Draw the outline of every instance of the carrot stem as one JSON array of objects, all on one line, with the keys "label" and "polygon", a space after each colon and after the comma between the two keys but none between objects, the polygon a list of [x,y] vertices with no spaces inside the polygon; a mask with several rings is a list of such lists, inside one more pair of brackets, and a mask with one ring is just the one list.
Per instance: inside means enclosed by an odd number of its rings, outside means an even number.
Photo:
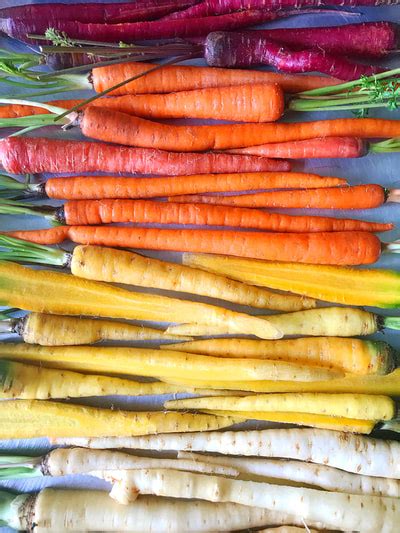
[{"label": "carrot stem", "polygon": [[70,254],[63,250],[33,243],[4,235],[0,235],[0,256],[2,260],[10,261],[25,262],[64,267],[69,263]]}]

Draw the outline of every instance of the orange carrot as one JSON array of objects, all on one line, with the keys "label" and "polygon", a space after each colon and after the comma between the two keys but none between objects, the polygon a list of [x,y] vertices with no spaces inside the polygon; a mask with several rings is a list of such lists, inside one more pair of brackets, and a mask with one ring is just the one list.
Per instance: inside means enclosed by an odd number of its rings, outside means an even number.
[{"label": "orange carrot", "polygon": [[362,221],[310,216],[295,216],[272,213],[268,213],[258,210],[234,207],[209,206],[200,204],[191,204],[156,202],[147,200],[133,200],[109,199],[107,200],[76,200],[68,201],[62,206],[54,209],[54,219],[68,225],[90,225],[116,223],[203,225],[210,226],[224,226],[244,228],[252,228],[269,231],[284,232],[357,231],[368,231],[377,232],[391,230],[393,225],[366,222]]},{"label": "orange carrot", "polygon": [[130,148],[102,143],[67,140],[21,137],[8,137],[0,141],[0,165],[8,172],[14,174],[37,173],[49,172],[53,173],[68,172],[74,173],[91,172],[97,172],[153,174],[164,174],[176,175],[237,172],[280,171],[290,171],[290,164],[285,161],[277,161],[259,157],[209,153],[203,154],[194,153],[186,154],[147,149]]},{"label": "orange carrot", "polygon": [[286,261],[316,264],[345,265],[357,265],[373,263],[379,259],[381,252],[381,242],[374,234],[366,232],[276,233],[199,229],[171,229],[137,228],[109,226],[69,226],[44,230],[13,231],[6,234],[22,239],[41,244],[55,243],[57,237],[59,242],[68,239],[79,244],[91,244],[115,247],[221,254],[275,261]]},{"label": "orange carrot", "polygon": [[347,187],[322,188],[310,190],[301,189],[286,191],[274,191],[240,195],[226,196],[188,195],[169,197],[169,201],[188,203],[186,202],[226,205],[254,208],[307,208],[330,209],[366,209],[381,206],[386,200],[386,192],[384,188],[376,184],[368,184],[359,186]]},{"label": "orange carrot", "polygon": [[[111,95],[161,93],[166,93],[211,87],[219,87],[261,83],[278,83],[285,92],[294,93],[332,85],[341,81],[330,77],[310,75],[294,75],[263,71],[203,67],[193,66],[166,66],[150,73],[113,91]],[[98,92],[108,89],[119,83],[154,67],[152,63],[136,63],[132,62],[96,68],[92,69],[92,81],[94,89]]]},{"label": "orange carrot", "polygon": [[300,141],[296,141],[266,144],[244,148],[238,148],[226,151],[229,153],[263,156],[273,158],[298,159],[323,158],[355,158],[363,156],[368,152],[368,147],[362,139],[354,137],[326,137]]},{"label": "orange carrot", "polygon": [[345,179],[334,177],[323,177],[316,174],[289,172],[260,172],[256,173],[218,174],[204,174],[174,177],[137,178],[106,176],[86,176],[50,178],[39,188],[48,198],[57,199],[77,199],[138,198],[150,198],[212,192],[231,192],[274,189],[333,187],[347,184]]},{"label": "orange carrot", "polygon": [[173,125],[156,123],[148,120],[112,110],[108,110],[97,107],[88,107],[81,113],[79,123],[83,134],[94,139],[131,146],[148,147],[179,152],[184,151],[192,152],[210,150],[220,150],[243,147],[272,142],[281,142],[331,136],[335,137],[352,136],[363,138],[379,137],[383,138],[400,137],[400,121],[394,120],[363,118],[338,119],[300,123],[260,123],[201,125]]},{"label": "orange carrot", "polygon": [[[118,97],[100,98],[89,103],[88,106],[96,106],[142,117],[155,118],[194,118],[215,119],[250,122],[264,122],[275,121],[282,116],[284,109],[284,96],[279,84],[254,84],[252,85],[240,85],[232,87],[221,87],[201,89],[164,94],[134,95],[126,95]],[[47,113],[43,108],[15,104],[0,107],[0,117],[11,118]],[[68,109],[84,100],[59,100],[48,102],[53,105]]]}]

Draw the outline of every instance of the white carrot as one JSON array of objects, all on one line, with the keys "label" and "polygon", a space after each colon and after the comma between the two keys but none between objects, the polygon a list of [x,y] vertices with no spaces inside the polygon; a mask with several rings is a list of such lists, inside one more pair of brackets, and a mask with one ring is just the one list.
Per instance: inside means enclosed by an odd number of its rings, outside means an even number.
[{"label": "white carrot", "polygon": [[284,513],[294,509],[306,521],[323,521],[328,528],[349,531],[392,533],[397,532],[400,519],[400,500],[367,495],[355,495],[344,493],[330,492],[307,488],[238,480],[216,476],[162,469],[142,470],[104,471],[104,478],[113,484],[110,496],[120,503],[126,504],[135,500],[139,494],[152,494],[166,497],[199,499],[217,502],[231,502],[249,506],[260,507]]},{"label": "white carrot", "polygon": [[37,494],[23,494],[17,495],[1,491],[0,496],[3,522],[14,529],[33,531],[37,533],[60,533],[89,531],[143,533],[191,533],[232,531],[281,524],[301,524],[301,519],[284,513],[271,512],[265,509],[228,503],[215,504],[204,501],[183,501],[143,496],[130,505],[122,506],[112,500],[106,492],[94,490],[62,490],[46,489]]},{"label": "white carrot", "polygon": [[141,437],[121,438],[53,439],[52,443],[75,445],[93,448],[127,448],[163,451],[171,450],[209,452],[220,453],[224,455],[234,455],[285,458],[301,460],[319,464],[323,464],[358,474],[395,479],[400,479],[400,441],[376,439],[369,437],[327,430],[303,428],[292,428],[290,429],[275,429],[244,431],[232,431],[165,435],[161,434]]},{"label": "white carrot", "polygon": [[303,461],[276,459],[213,456],[189,452],[178,452],[178,458],[202,463],[206,462],[217,466],[221,465],[237,469],[241,479],[250,480],[256,480],[260,478],[264,481],[284,480],[286,484],[295,485],[299,483],[337,492],[345,492],[351,494],[365,494],[399,498],[400,494],[400,481],[392,479],[367,476],[347,472],[329,466],[315,464]]}]

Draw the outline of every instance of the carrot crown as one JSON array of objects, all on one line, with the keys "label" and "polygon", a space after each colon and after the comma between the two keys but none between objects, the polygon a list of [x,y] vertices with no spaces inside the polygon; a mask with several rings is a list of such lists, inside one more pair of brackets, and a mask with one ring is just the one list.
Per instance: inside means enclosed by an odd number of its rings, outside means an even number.
[{"label": "carrot crown", "polygon": [[44,205],[38,206],[3,198],[0,202],[0,214],[5,215],[24,215],[39,216],[44,218],[50,222],[54,226],[60,225],[58,214],[62,208],[57,208],[50,206]]},{"label": "carrot crown", "polygon": [[12,528],[20,529],[21,525],[20,514],[24,508],[28,499],[32,497],[30,494],[17,494],[3,490],[0,493],[0,526],[8,526]]},{"label": "carrot crown", "polygon": [[[17,479],[23,479],[37,477],[43,477],[40,467],[42,457],[37,457],[13,455],[0,455],[0,480]],[[7,378],[10,363],[4,360],[0,362],[0,383],[3,378]]]},{"label": "carrot crown", "polygon": [[4,174],[0,174],[0,198],[10,198],[17,199],[21,198],[38,197],[43,196],[44,192],[44,184],[42,183],[35,184],[29,182],[30,177],[28,174],[24,182],[21,182],[14,178],[10,176]]},{"label": "carrot crown", "polygon": [[13,261],[25,263],[32,263],[66,267],[69,263],[71,254],[63,250],[49,247],[49,246],[40,245],[5,235],[0,235],[0,260]]}]

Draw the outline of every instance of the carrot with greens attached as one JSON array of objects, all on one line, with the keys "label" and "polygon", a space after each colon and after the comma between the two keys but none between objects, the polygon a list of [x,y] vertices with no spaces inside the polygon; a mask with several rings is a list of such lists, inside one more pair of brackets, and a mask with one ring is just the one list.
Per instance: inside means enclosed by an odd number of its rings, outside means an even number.
[{"label": "carrot with greens attached", "polygon": [[364,156],[368,151],[368,145],[361,139],[353,137],[323,137],[309,140],[274,143],[260,145],[244,148],[238,148],[226,151],[229,153],[248,155],[254,155],[273,158],[296,159],[325,158],[356,158]]},{"label": "carrot with greens attached", "polygon": [[180,337],[169,335],[164,331],[146,327],[133,325],[129,323],[103,320],[95,320],[87,318],[62,316],[42,313],[31,313],[20,318],[12,318],[2,311],[0,315],[0,333],[17,333],[25,343],[42,345],[46,346],[91,344],[105,340],[138,342],[149,340],[161,342],[166,341],[179,341]]},{"label": "carrot with greens attached", "polygon": [[[280,330],[285,335],[326,336],[348,337],[369,335],[378,332],[385,328],[394,329],[400,329],[400,318],[395,316],[383,316],[361,309],[341,307],[325,307],[263,317]],[[176,335],[180,334],[192,336],[226,334],[221,327],[216,328],[201,324],[184,324],[176,326],[170,326],[167,331]]]},{"label": "carrot with greens attached", "polygon": [[49,178],[43,183],[22,183],[8,176],[0,175],[0,189],[12,194],[19,194],[35,198],[48,198],[66,200],[70,200],[124,198],[152,198],[186,194],[190,194],[214,192],[228,192],[293,188],[313,188],[346,185],[346,179],[309,173],[287,172],[254,172],[250,173],[224,174],[203,174],[186,176],[166,177],[138,178],[107,176],[82,176]]},{"label": "carrot with greens attached", "polygon": [[253,208],[302,208],[325,209],[369,209],[381,206],[386,202],[398,201],[397,197],[378,184],[361,185],[327,188],[323,187],[311,190],[302,189],[285,191],[271,191],[237,195],[222,196],[198,195],[171,196],[169,200],[175,202],[188,202],[242,207]]},{"label": "carrot with greens attached", "polygon": [[104,409],[79,405],[37,400],[19,400],[15,401],[2,401],[0,407],[0,416],[2,423],[0,427],[0,439],[47,437],[71,437],[77,434],[88,437],[101,436],[124,436],[143,435],[160,432],[173,432],[217,429],[228,426],[234,423],[234,419],[212,416],[162,412],[143,412],[123,411]]},{"label": "carrot with greens attached", "polygon": [[278,341],[261,341],[246,339],[210,339],[184,342],[161,347],[169,351],[169,349],[220,357],[257,358],[277,360],[322,366],[334,368],[350,373],[362,375],[374,374],[379,375],[390,373],[396,367],[396,358],[393,348],[384,342],[334,337],[316,337],[310,338],[287,339]]},{"label": "carrot with greens attached", "polygon": [[345,376],[343,372],[320,367],[309,367],[297,364],[278,361],[269,361],[257,359],[228,359],[171,351],[167,353],[156,349],[146,349],[117,346],[93,346],[43,347],[20,343],[0,343],[0,358],[20,362],[44,364],[50,368],[64,369],[73,371],[112,375],[155,377],[164,380],[190,380],[193,374],[201,380],[216,380],[235,381],[239,377],[253,381],[261,379],[278,380],[322,381]]},{"label": "carrot with greens attached", "polygon": [[56,228],[8,232],[6,235],[40,244],[55,244],[63,242],[68,239],[77,244],[93,244],[103,246],[160,250],[222,254],[273,261],[291,261],[316,264],[341,265],[357,265],[374,263],[379,259],[383,246],[394,253],[398,252],[399,245],[395,242],[383,245],[373,233],[356,231],[348,232],[290,233],[274,233],[225,230],[195,229],[167,229],[120,227],[116,226],[61,226]]},{"label": "carrot with greens attached", "polygon": [[[34,270],[6,261],[0,261],[0,302],[4,305],[21,308],[30,311],[54,314],[82,315],[152,321],[164,321],[187,322],[188,318],[195,321],[211,323],[228,323],[230,328],[238,333],[261,334],[263,339],[266,334],[266,322],[261,319],[215,306],[152,294],[133,292],[102,283],[82,279],[67,274],[43,270]],[[272,326],[270,332],[273,338],[279,338],[280,333]]]},{"label": "carrot with greens attached", "polygon": [[149,149],[137,149],[91,142],[40,138],[9,137],[0,141],[0,164],[6,171],[16,174],[53,172],[51,173],[70,172],[75,173],[86,172],[137,173],[144,174],[179,175],[217,173],[244,172],[287,171],[291,169],[288,162],[278,162],[259,157],[209,153],[203,154],[182,154]]},{"label": "carrot with greens attached", "polygon": [[[136,533],[155,531],[159,533],[169,533],[173,531],[192,533],[215,531],[231,531],[251,529],[257,527],[263,527],[267,524],[279,524],[294,523],[299,525],[303,523],[301,517],[267,510],[263,508],[252,507],[230,503],[213,503],[205,501],[194,501],[141,496],[132,504],[122,506],[111,499],[107,492],[96,490],[76,490],[44,489],[40,493],[18,494],[1,491],[2,512],[1,516],[4,523],[18,530],[30,531],[33,527],[42,532],[49,531],[65,531],[65,520],[68,516],[68,525],[72,530],[99,531],[110,531]],[[25,512],[27,506],[32,510],[28,516]],[[313,525],[307,520],[308,525]]]},{"label": "carrot with greens attached", "polygon": [[211,226],[223,226],[245,228],[253,228],[267,231],[290,232],[369,231],[374,232],[387,231],[393,229],[393,224],[383,224],[350,219],[336,219],[327,217],[305,216],[294,216],[275,213],[266,213],[260,210],[189,203],[156,202],[147,200],[106,199],[104,200],[73,200],[65,202],[63,206],[52,208],[48,206],[33,206],[27,203],[6,200],[0,201],[0,214],[24,214],[42,216],[56,224],[79,225],[89,225],[114,223],[169,224]]},{"label": "carrot with greens attached", "polygon": [[169,385],[161,382],[141,382],[113,377],[97,375],[86,375],[81,373],[65,370],[46,368],[42,366],[35,366],[1,359],[0,364],[0,399],[37,400],[60,399],[117,395],[139,396],[173,394],[181,392],[197,393],[196,389],[189,387]]},{"label": "carrot with greens attached", "polygon": [[309,264],[266,262],[224,256],[200,254],[184,254],[182,259],[184,264],[227,276],[234,279],[260,286],[293,292],[329,302],[351,305],[368,306],[386,308],[398,308],[400,303],[400,277],[398,271],[379,269],[357,269],[334,266],[321,266]]},{"label": "carrot with greens attached", "polygon": [[[207,273],[202,270],[143,256],[132,252],[93,246],[76,246],[72,253],[66,251],[33,244],[0,235],[0,258],[22,261],[29,257],[31,263],[68,267],[75,277],[99,281],[125,284],[188,293],[215,298],[253,307],[279,309],[283,311],[291,311],[316,306],[315,300],[291,295],[284,295],[242,283],[230,280],[225,277]],[[129,329],[124,330],[124,325],[111,322],[110,326],[106,326],[110,331],[109,335],[116,340],[120,334],[122,340],[132,334]],[[96,321],[86,334],[91,338],[90,329],[96,330]],[[101,333],[93,333],[95,338]],[[158,332],[158,338],[163,335]]]}]

